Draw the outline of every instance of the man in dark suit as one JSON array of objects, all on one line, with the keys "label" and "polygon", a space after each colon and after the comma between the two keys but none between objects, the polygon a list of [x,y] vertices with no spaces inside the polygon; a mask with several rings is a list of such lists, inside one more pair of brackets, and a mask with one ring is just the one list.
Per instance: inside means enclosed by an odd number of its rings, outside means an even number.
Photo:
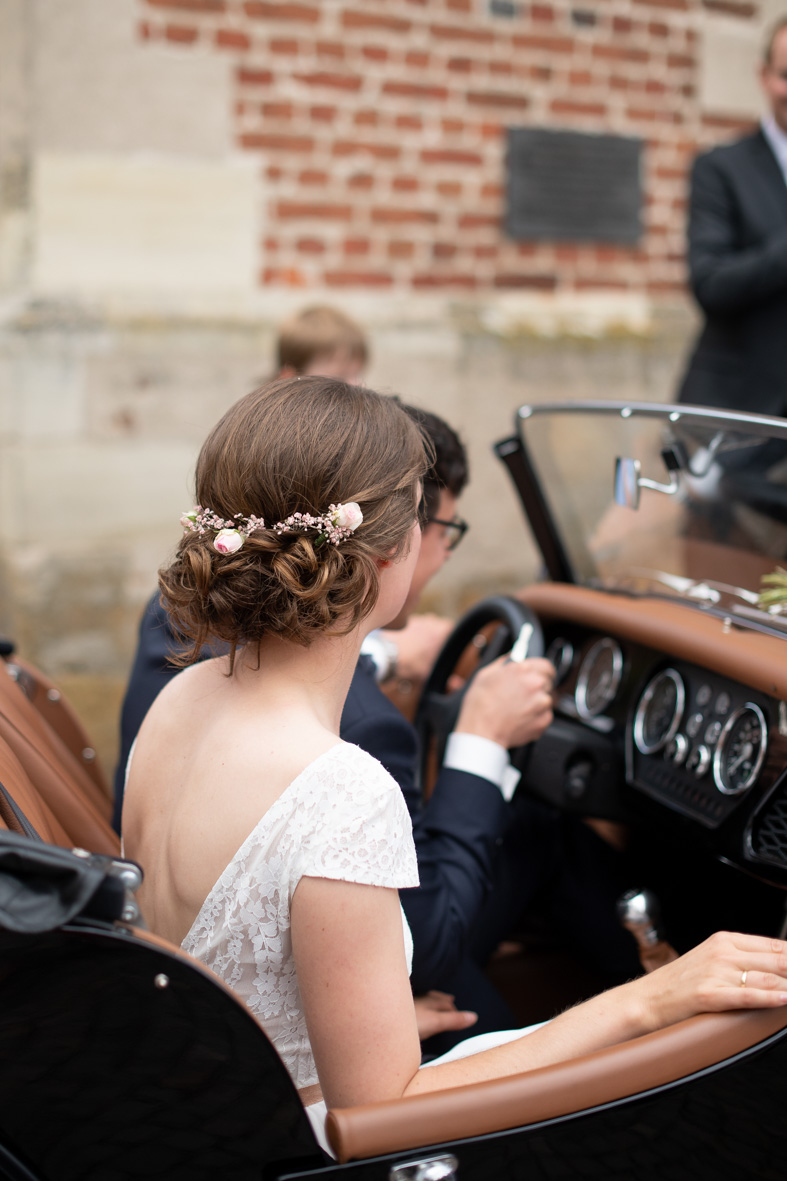
[{"label": "man in dark suit", "polygon": [[760,77],[770,110],[757,133],[698,157],[692,169],[688,240],[689,269],[692,290],[706,318],[678,394],[679,402],[776,415],[787,415],[787,20],[778,22],[767,42]]},{"label": "man in dark suit", "polygon": [[[536,804],[509,803],[519,776],[509,764],[507,749],[535,740],[551,721],[553,668],[545,659],[488,666],[475,678],[466,696],[430,799],[424,808],[415,782],[419,755],[416,732],[379,686],[393,670],[391,650],[399,631],[372,638],[368,655],[361,653],[342,717],[340,734],[378,758],[400,785],[412,816],[421,885],[402,892],[402,901],[414,938],[413,985],[416,994],[439,989],[455,993],[460,1006],[479,1013],[477,1032],[516,1025],[515,1019],[473,959],[473,936],[480,915],[492,892],[504,840],[516,825],[526,831],[527,856],[521,839],[511,857],[517,863],[516,900],[505,898],[505,911],[525,903],[556,865],[550,854],[557,838],[556,818]],[[456,503],[468,477],[465,451],[455,432],[436,416],[407,407],[431,438],[437,458],[424,484],[426,519],[420,552],[408,601],[393,627],[403,628],[425,584],[442,566],[466,527],[456,516]],[[116,824],[119,828],[125,768],[133,740],[154,697],[179,670],[168,661],[178,641],[156,593],[148,603],[140,627],[138,648],[122,710],[120,760],[116,775]],[[376,647],[382,638],[387,649],[387,666]],[[445,1028],[466,1029],[447,1014]],[[494,911],[502,920],[502,905]]]}]

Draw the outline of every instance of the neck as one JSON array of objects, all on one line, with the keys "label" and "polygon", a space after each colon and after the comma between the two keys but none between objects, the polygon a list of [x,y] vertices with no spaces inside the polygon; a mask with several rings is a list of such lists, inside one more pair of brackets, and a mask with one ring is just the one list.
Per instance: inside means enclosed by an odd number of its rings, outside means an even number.
[{"label": "neck", "polygon": [[239,687],[274,704],[277,711],[307,711],[325,728],[337,734],[344,704],[359,655],[361,642],[368,628],[359,626],[347,635],[320,635],[307,647],[276,637],[267,637],[261,643],[258,663],[256,648],[239,652],[237,658],[237,674]]}]

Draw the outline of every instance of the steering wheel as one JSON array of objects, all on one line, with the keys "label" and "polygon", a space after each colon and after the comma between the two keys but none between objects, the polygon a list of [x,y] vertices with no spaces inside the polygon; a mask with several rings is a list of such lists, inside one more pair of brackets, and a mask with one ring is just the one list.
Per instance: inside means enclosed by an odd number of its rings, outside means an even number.
[{"label": "steering wheel", "polygon": [[484,667],[512,648],[527,624],[531,629],[525,652],[518,654],[519,658],[542,657],[544,650],[543,633],[538,618],[530,608],[518,600],[503,594],[486,598],[470,609],[458,622],[442,648],[424,685],[415,715],[414,723],[419,739],[421,755],[420,782],[424,784],[432,743],[437,742],[438,765],[442,760],[445,744],[457,721],[464,695],[472,678],[460,689],[450,692],[446,690],[447,682],[462,654],[479,630],[487,624],[497,622],[500,626],[484,648],[478,667]]}]

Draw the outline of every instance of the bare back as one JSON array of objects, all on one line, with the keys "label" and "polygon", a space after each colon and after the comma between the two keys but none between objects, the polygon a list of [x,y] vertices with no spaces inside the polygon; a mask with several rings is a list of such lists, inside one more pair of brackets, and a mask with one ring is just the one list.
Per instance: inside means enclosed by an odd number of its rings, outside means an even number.
[{"label": "bare back", "polygon": [[260,669],[241,667],[230,677],[226,656],[196,664],[175,677],[154,702],[141,728],[131,762],[123,812],[124,853],[142,864],[146,876],[139,895],[142,912],[153,931],[178,944],[183,940],[208,893],[250,831],[304,767],[337,742],[337,735],[324,727],[305,702]]}]

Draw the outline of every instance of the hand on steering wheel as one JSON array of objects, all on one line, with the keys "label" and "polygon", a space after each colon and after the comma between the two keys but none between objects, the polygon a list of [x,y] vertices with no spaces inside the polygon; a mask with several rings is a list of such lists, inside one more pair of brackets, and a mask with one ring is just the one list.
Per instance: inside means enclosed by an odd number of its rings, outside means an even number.
[{"label": "hand on steering wheel", "polygon": [[[416,713],[415,724],[421,746],[421,780],[423,784],[432,742],[437,742],[438,763],[442,761],[444,748],[449,734],[455,729],[468,690],[473,681],[473,677],[459,690],[447,692],[447,683],[461,655],[478,631],[487,624],[496,622],[501,625],[485,647],[476,673],[490,665],[503,653],[514,647],[527,650],[515,652],[516,659],[541,657],[543,653],[543,636],[539,622],[532,610],[518,600],[505,596],[493,596],[482,601],[465,614],[457,624],[438,657],[423,690]],[[502,745],[519,745],[515,742],[503,742]],[[525,643],[516,644],[520,636]]]}]

